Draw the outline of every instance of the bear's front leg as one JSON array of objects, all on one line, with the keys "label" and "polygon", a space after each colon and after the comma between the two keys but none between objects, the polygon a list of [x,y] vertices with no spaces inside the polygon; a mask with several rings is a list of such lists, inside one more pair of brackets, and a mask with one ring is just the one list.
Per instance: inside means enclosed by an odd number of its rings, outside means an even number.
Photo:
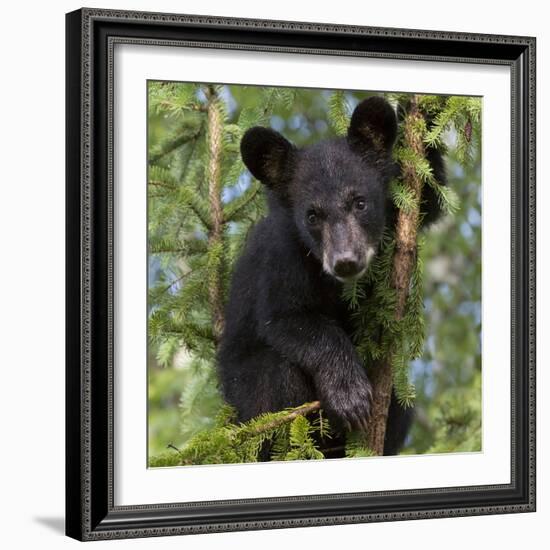
[{"label": "bear's front leg", "polygon": [[316,315],[292,315],[269,320],[264,326],[263,335],[267,343],[294,364],[301,368],[313,379],[321,406],[328,416],[348,430],[355,429],[366,430],[372,397],[372,388],[363,365],[346,333],[330,319]]}]

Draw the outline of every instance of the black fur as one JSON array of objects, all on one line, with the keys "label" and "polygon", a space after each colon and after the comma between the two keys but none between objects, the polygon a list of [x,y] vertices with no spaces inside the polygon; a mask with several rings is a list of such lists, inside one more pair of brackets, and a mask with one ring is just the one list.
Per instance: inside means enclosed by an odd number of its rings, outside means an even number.
[{"label": "black fur", "polygon": [[[252,173],[265,184],[270,213],[254,227],[234,271],[226,315],[226,323],[218,354],[218,367],[224,398],[237,409],[239,421],[245,421],[261,413],[280,410],[318,399],[339,433],[335,440],[344,443],[345,430],[365,428],[371,405],[371,386],[364,367],[350,339],[352,329],[348,311],[341,297],[342,281],[361,275],[377,249],[386,221],[393,223],[393,213],[386,187],[396,168],[390,156],[397,129],[396,116],[391,106],[381,98],[373,97],[358,105],[352,116],[348,137],[324,141],[304,149],[298,150],[276,131],[255,127],[246,132],[241,145],[243,160]],[[410,423],[410,414],[393,403],[386,449],[388,453],[398,453]],[[426,200],[430,222],[437,216],[437,202],[430,196]],[[431,160],[438,168],[443,166],[440,157],[431,153]]]}]

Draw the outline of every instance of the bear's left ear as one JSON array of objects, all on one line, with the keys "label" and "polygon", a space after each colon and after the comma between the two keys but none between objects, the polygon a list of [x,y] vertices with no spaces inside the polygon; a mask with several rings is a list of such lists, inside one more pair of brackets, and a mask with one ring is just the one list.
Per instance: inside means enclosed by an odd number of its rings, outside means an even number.
[{"label": "bear's left ear", "polygon": [[253,127],[245,132],[241,142],[241,153],[243,161],[254,177],[269,187],[282,192],[286,182],[290,176],[292,170],[294,155],[297,149],[280,134],[272,129],[261,127]]},{"label": "bear's left ear", "polygon": [[374,96],[361,102],[355,109],[352,115],[348,132],[348,141],[351,147],[356,149],[361,153],[374,150],[376,153],[386,155],[390,153],[397,135],[397,123],[395,111],[389,103],[382,97]]}]

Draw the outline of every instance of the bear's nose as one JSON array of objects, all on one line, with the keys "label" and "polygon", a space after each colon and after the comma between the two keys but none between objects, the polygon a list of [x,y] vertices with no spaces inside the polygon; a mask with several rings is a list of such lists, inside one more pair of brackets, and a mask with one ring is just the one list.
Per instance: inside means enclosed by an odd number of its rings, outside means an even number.
[{"label": "bear's nose", "polygon": [[361,271],[362,267],[359,263],[352,259],[344,258],[337,261],[334,266],[334,271],[335,275],[342,278],[346,278],[351,277],[357,275]]}]

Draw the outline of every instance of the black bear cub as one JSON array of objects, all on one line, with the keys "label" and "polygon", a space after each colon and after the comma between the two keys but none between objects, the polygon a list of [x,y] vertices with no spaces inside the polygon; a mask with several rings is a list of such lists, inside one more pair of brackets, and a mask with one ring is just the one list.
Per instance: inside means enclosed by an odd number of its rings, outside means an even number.
[{"label": "black bear cub", "polygon": [[[371,97],[355,107],[346,137],[327,140],[299,150],[274,130],[260,127],[250,128],[241,141],[242,159],[252,175],[265,185],[270,213],[254,227],[234,271],[218,358],[219,376],[225,400],[237,409],[239,421],[245,421],[262,413],[276,411],[318,400],[342,439],[347,430],[364,430],[369,416],[372,389],[365,368],[351,341],[352,328],[348,309],[342,298],[342,283],[362,276],[376,253],[386,223],[394,223],[395,213],[388,197],[388,182],[397,173],[391,152],[397,133],[396,113],[390,104],[381,97]],[[393,401],[390,411],[385,454],[395,454],[403,442],[411,416]],[[432,166],[441,173],[441,159],[432,153]],[[438,203],[430,195],[422,201],[433,210]]]}]

